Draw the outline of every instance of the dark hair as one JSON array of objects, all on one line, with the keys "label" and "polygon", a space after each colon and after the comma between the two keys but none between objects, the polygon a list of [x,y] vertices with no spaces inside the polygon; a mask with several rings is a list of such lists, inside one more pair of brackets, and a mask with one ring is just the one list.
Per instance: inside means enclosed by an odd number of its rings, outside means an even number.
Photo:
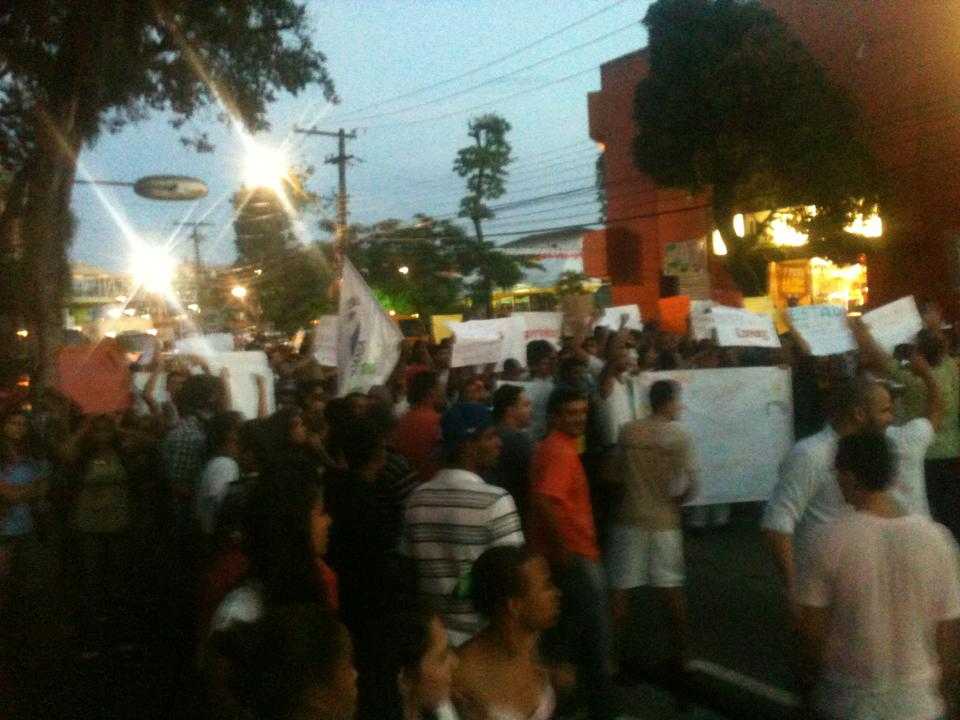
[{"label": "dark hair", "polygon": [[384,684],[384,696],[381,703],[382,711],[377,717],[392,718],[400,718],[399,709],[402,705],[399,686],[401,672],[412,679],[420,675],[422,662],[430,648],[433,623],[437,620],[441,620],[440,615],[431,610],[421,608],[402,612],[387,618],[383,625],[381,636],[384,640],[381,646],[383,650],[380,659]]},{"label": "dark hair", "polygon": [[241,413],[233,411],[229,411],[216,415],[209,424],[208,429],[209,446],[212,455],[221,451],[228,441],[232,434],[239,432],[245,421]]},{"label": "dark hair", "polygon": [[506,384],[499,387],[495,392],[493,396],[493,417],[496,422],[502,421],[509,409],[515,405],[523,394],[524,390],[521,386]]},{"label": "dark hair", "polygon": [[223,385],[220,378],[206,374],[188,376],[174,398],[174,402],[181,415],[185,417],[197,414],[201,412],[215,410],[218,399],[223,395]]},{"label": "dark hair", "polygon": [[675,381],[669,380],[658,380],[651,385],[649,392],[649,398],[650,406],[653,412],[658,412],[669,403],[675,400],[679,393],[680,389],[679,385]]},{"label": "dark hair", "polygon": [[520,596],[523,592],[523,579],[521,570],[524,564],[535,556],[526,546],[498,546],[487,549],[473,564],[470,577],[471,599],[474,607],[477,612],[489,619],[499,612],[510,599]]},{"label": "dark hair", "polygon": [[298,385],[298,400],[301,405],[305,405],[313,393],[318,390],[323,392],[326,400],[326,384],[324,380],[315,379],[302,382]]},{"label": "dark hair", "polygon": [[215,636],[215,646],[232,664],[230,688],[244,707],[260,720],[291,720],[297,717],[305,698],[305,693],[313,687],[328,687],[334,680],[338,666],[350,657],[350,637],[345,627],[332,613],[315,604],[299,604],[271,610],[256,624],[241,624]]},{"label": "dark hair", "polygon": [[527,367],[531,370],[544,360],[552,356],[555,351],[549,341],[540,339],[529,342],[526,347],[526,353]]},{"label": "dark hair", "polygon": [[577,356],[569,356],[562,359],[559,364],[558,371],[558,376],[561,378],[566,378],[571,375],[574,371],[586,369],[587,365],[586,362]]},{"label": "dark hair", "polygon": [[514,358],[509,358],[505,360],[504,359],[503,370],[504,373],[511,373],[516,372],[522,370],[522,366],[518,360]]},{"label": "dark hair", "polygon": [[341,448],[348,467],[352,470],[357,471],[367,466],[378,454],[384,452],[386,437],[383,426],[371,417],[361,417],[353,421],[340,435]]},{"label": "dark hair", "polygon": [[11,453],[11,449],[5,436],[3,429],[9,420],[16,416],[23,416],[27,423],[28,429],[20,448],[26,458],[32,458],[38,446],[33,430],[30,426],[30,413],[25,409],[19,405],[15,405],[0,416],[0,461],[6,460]]},{"label": "dark hair", "polygon": [[550,395],[547,406],[547,413],[548,417],[552,417],[560,413],[566,405],[575,402],[586,401],[587,397],[584,393],[577,389],[565,386],[555,389]]},{"label": "dark hair", "polygon": [[348,439],[349,428],[364,416],[357,413],[357,409],[354,403],[347,397],[333,399],[326,405],[324,413],[328,426],[328,433],[327,449],[330,454],[335,457],[344,452]]},{"label": "dark hair", "polygon": [[838,381],[834,386],[828,400],[828,409],[830,417],[842,420],[850,417],[857,409],[866,409],[871,391],[878,383],[874,380],[862,377]]},{"label": "dark hair", "polygon": [[867,491],[878,492],[887,489],[892,482],[895,469],[895,457],[889,441],[884,434],[876,432],[862,432],[846,436],[839,440],[835,463],[835,467],[838,472],[847,472],[853,474],[859,487]]},{"label": "dark hair", "polygon": [[916,336],[916,343],[917,349],[930,365],[936,367],[941,363],[946,352],[946,348],[944,340],[938,333],[924,327]]},{"label": "dark hair", "polygon": [[317,573],[311,538],[311,514],[316,503],[324,501],[320,486],[299,475],[290,474],[274,476],[260,481],[252,492],[248,503],[244,537],[246,550],[250,563],[250,576],[262,582],[267,607],[307,602],[327,602],[326,592]]},{"label": "dark hair", "polygon": [[424,401],[436,387],[438,383],[438,374],[432,371],[424,371],[416,373],[410,381],[407,391],[407,398],[410,406],[414,406]]}]

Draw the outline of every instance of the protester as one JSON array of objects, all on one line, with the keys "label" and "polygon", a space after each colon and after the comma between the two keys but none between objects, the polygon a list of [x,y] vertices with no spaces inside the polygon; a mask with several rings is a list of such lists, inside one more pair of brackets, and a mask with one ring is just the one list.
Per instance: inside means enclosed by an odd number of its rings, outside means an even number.
[{"label": "protester", "polygon": [[562,612],[556,640],[565,656],[576,663],[579,673],[579,682],[588,694],[591,718],[612,718],[610,665],[612,641],[606,593],[587,479],[579,457],[578,442],[586,427],[588,405],[585,396],[573,389],[559,388],[550,397],[548,408],[551,432],[535,451],[531,473],[531,545],[549,560],[562,594]]},{"label": "protester", "polygon": [[459,650],[460,662],[455,675],[456,697],[464,718],[479,709],[476,716],[498,719],[548,720],[554,716],[556,699],[549,673],[540,657],[539,645],[541,634],[555,625],[559,616],[559,592],[551,580],[549,566],[544,558],[521,546],[503,546],[489,549],[475,562],[472,572],[471,594],[476,610],[488,620],[488,626]]},{"label": "protester", "polygon": [[399,420],[394,429],[391,445],[400,454],[404,456],[418,474],[421,481],[429,480],[440,467],[441,416],[437,409],[441,401],[441,390],[436,373],[429,371],[416,374],[409,382],[407,395],[411,409]]},{"label": "protester", "polygon": [[610,532],[607,559],[608,578],[612,589],[612,610],[614,618],[622,628],[627,617],[630,590],[644,586],[654,587],[669,614],[672,627],[671,648],[676,666],[682,667],[687,659],[689,640],[680,508],[684,501],[696,493],[698,484],[691,436],[678,421],[682,411],[680,388],[674,381],[660,380],[653,383],[649,392],[651,415],[647,419],[630,422],[621,429],[619,443],[611,464],[614,473],[622,473],[624,494]]},{"label": "protester", "polygon": [[547,407],[550,395],[555,387],[554,376],[556,370],[557,352],[547,340],[535,340],[527,343],[526,354],[527,366],[529,375],[527,389],[532,405],[533,413],[530,433],[534,440],[540,440],[547,433]]},{"label": "protester", "polygon": [[925,718],[956,717],[960,642],[960,586],[957,546],[946,529],[923,517],[906,513],[887,491],[892,484],[896,459],[891,441],[874,431],[846,435],[839,439],[835,463],[840,493],[854,511],[821,528],[798,580],[799,626],[815,686],[813,705],[822,718]]},{"label": "protester", "polygon": [[461,404],[444,417],[443,436],[447,467],[411,493],[405,510],[402,552],[415,562],[419,594],[428,607],[442,614],[452,645],[458,646],[474,635],[481,624],[469,598],[469,572],[473,562],[490,546],[523,543],[523,536],[515,503],[507,491],[489,484],[482,479],[482,473],[494,467],[499,457],[501,444],[488,409],[481,405]]},{"label": "protester", "polygon": [[213,418],[210,424],[209,433],[212,456],[208,461],[203,471],[197,496],[196,515],[201,531],[206,539],[210,540],[216,529],[219,511],[232,485],[240,480],[240,433],[244,420],[240,413],[229,411]]},{"label": "protester", "polygon": [[496,466],[485,474],[485,479],[491,484],[507,490],[513,498],[523,521],[526,517],[528,512],[529,469],[534,447],[532,440],[526,431],[530,425],[532,417],[532,407],[528,396],[521,386],[506,384],[496,390],[493,400],[493,417],[501,443],[501,451]]}]

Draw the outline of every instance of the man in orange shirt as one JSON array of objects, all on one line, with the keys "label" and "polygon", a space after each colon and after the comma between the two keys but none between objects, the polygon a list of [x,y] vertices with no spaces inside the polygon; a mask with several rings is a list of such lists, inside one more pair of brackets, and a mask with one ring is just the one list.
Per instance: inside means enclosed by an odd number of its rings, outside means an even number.
[{"label": "man in orange shirt", "polygon": [[409,384],[407,397],[411,407],[398,421],[393,432],[391,445],[395,451],[406,458],[418,475],[419,482],[427,482],[440,468],[441,415],[437,410],[440,397],[440,390],[437,372],[424,371],[414,375]]},{"label": "man in orange shirt", "polygon": [[562,387],[552,392],[547,407],[550,432],[537,448],[532,465],[531,503],[533,508],[531,538],[533,546],[552,562],[558,586],[562,589],[562,612],[557,634],[561,652],[578,666],[578,680],[587,693],[590,707],[589,717],[598,720],[612,719],[610,658],[612,646],[610,617],[587,480],[579,455],[579,440],[586,428],[588,407],[587,397],[576,389]]}]

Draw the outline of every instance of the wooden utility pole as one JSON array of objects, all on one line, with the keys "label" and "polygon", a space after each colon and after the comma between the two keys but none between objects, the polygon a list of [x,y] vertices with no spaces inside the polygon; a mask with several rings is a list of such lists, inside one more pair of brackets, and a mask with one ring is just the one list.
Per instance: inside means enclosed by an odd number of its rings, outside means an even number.
[{"label": "wooden utility pole", "polygon": [[305,129],[297,127],[293,130],[301,135],[333,137],[338,139],[338,153],[334,155],[329,155],[324,159],[325,164],[333,164],[338,166],[338,189],[335,243],[335,254],[338,277],[342,267],[342,260],[345,250],[348,212],[347,207],[347,188],[346,173],[347,163],[355,157],[346,153],[346,141],[356,139],[356,132],[352,131],[348,133],[342,128],[335,132],[319,130],[315,128]]},{"label": "wooden utility pole", "polygon": [[199,222],[185,222],[175,223],[180,227],[192,227],[190,238],[193,244],[194,256],[194,270],[195,276],[194,280],[195,302],[200,303],[200,296],[202,272],[202,260],[200,250],[200,243],[205,240],[204,236],[199,232],[198,228],[213,225],[209,222],[201,221]]}]

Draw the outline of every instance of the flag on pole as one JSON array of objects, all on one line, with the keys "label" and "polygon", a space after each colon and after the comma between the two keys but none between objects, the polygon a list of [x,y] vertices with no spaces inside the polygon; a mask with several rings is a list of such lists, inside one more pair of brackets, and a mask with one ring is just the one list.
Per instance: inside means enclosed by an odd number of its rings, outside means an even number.
[{"label": "flag on pole", "polygon": [[344,258],[340,293],[337,344],[337,358],[339,373],[338,395],[342,396],[354,391],[365,392],[374,386],[382,384],[387,380],[393,371],[399,358],[402,334],[375,297],[363,278],[348,259]]}]

